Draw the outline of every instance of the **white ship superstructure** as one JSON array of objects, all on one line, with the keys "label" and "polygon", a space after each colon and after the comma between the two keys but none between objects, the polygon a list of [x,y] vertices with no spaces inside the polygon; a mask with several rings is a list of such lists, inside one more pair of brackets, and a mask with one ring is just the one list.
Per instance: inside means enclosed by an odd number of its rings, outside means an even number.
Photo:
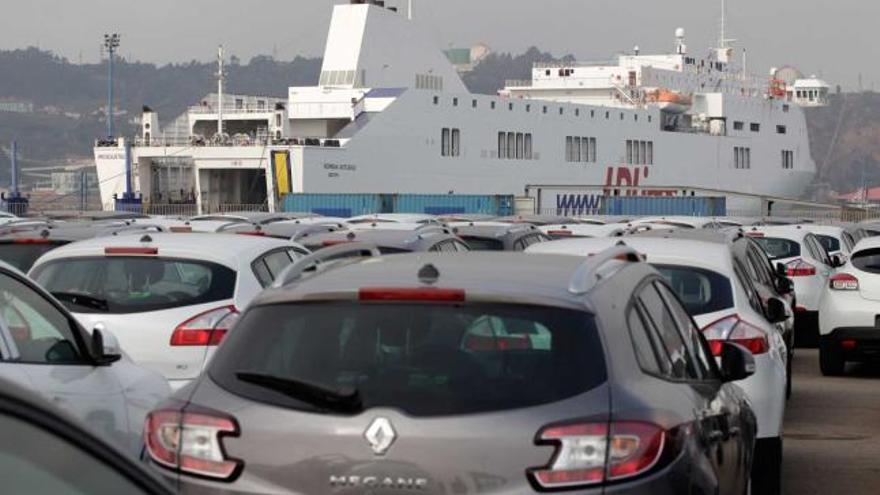
[{"label": "white ship superstructure", "polygon": [[[675,194],[691,188],[794,198],[799,197],[815,175],[802,106],[824,104],[828,85],[812,78],[789,85],[772,77],[749,77],[726,40],[703,56],[689,53],[680,28],[671,54],[643,55],[637,49],[610,62],[536,65],[530,81],[511,82],[496,96],[470,94],[451,64],[414,21],[379,2],[356,1],[334,7],[319,83],[309,87],[290,87],[286,99],[225,95],[221,83],[217,95],[212,95],[161,130],[157,114],[145,110],[141,135],[130,141],[133,187],[150,205],[193,201],[203,212],[227,205],[266,204],[273,209],[283,193],[388,193],[523,194],[527,187],[540,184],[594,186],[609,194],[632,194],[636,187],[652,187],[652,194]],[[125,190],[125,139],[98,142],[95,152],[104,203]]]}]

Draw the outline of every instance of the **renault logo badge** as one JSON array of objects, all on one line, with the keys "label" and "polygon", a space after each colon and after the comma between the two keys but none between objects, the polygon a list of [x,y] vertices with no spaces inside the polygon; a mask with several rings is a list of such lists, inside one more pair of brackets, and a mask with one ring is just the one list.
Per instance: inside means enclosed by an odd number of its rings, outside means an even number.
[{"label": "renault logo badge", "polygon": [[383,417],[377,417],[370,425],[363,435],[370,445],[375,455],[384,455],[392,445],[396,439],[396,433],[389,420]]}]

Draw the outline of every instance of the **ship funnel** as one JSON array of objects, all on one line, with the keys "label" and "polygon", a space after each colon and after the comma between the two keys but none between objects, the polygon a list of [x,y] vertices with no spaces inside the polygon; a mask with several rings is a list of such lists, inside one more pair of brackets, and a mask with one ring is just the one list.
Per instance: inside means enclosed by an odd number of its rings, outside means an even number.
[{"label": "ship funnel", "polygon": [[675,30],[676,44],[676,54],[683,55],[687,53],[687,47],[684,41],[685,37],[685,32],[684,28],[678,28]]}]

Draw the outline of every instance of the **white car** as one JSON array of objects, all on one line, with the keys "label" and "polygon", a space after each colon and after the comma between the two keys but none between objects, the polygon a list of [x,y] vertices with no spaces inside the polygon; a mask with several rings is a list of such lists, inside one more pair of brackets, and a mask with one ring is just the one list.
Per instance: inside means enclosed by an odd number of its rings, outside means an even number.
[{"label": "white car", "polygon": [[119,348],[115,338],[108,330],[89,335],[63,305],[19,271],[4,263],[0,263],[0,377],[34,391],[81,421],[92,431],[134,457],[139,456],[142,445],[142,426],[147,413],[171,395],[171,389],[162,375],[134,364]]},{"label": "white car", "polygon": [[367,215],[358,216],[347,219],[348,223],[353,225],[358,224],[371,224],[375,223],[392,224],[396,223],[419,224],[438,224],[440,223],[435,216],[426,214],[371,214]]},{"label": "white car", "polygon": [[713,229],[740,226],[737,222],[718,219],[711,217],[685,216],[665,216],[663,217],[647,217],[631,221],[634,224],[651,224],[659,226],[665,226],[677,228],[704,229]]},{"label": "white car", "polygon": [[820,348],[820,366],[822,373],[828,376],[835,376],[843,374],[846,361],[855,361],[874,356],[880,351],[880,237],[871,237],[861,241],[856,245],[850,258],[831,278],[824,291],[819,312]]},{"label": "white car", "polygon": [[842,226],[828,225],[804,225],[808,230],[815,235],[828,254],[832,257],[837,256],[841,264],[845,263],[851,254],[856,242],[852,235]]},{"label": "white car", "polygon": [[630,229],[631,225],[619,223],[612,223],[610,224],[565,224],[549,225],[538,227],[542,232],[554,239],[579,238],[610,237],[618,236],[622,235]]},{"label": "white car", "polygon": [[109,328],[116,334],[123,349],[137,362],[162,374],[175,390],[183,386],[199,374],[217,346],[248,303],[293,261],[309,253],[306,249],[289,241],[255,236],[195,233],[191,234],[170,234],[130,235],[77,242],[52,251],[40,258],[30,272],[30,276],[66,305],[86,329]]},{"label": "white car", "polygon": [[816,235],[811,233],[809,225],[787,225],[785,226],[756,226],[745,229],[745,234],[758,242],[779,271],[785,270],[785,275],[793,281],[796,299],[795,313],[796,335],[799,343],[814,344],[817,336],[819,308],[821,297],[835,268],[830,257]]},{"label": "white car", "polygon": [[787,348],[782,334],[776,325],[786,318],[784,301],[774,299],[773,309],[776,321],[770,322],[765,317],[761,300],[746,274],[745,268],[735,259],[729,247],[725,244],[701,241],[636,236],[619,239],[581,239],[563,240],[531,246],[526,252],[534,253],[588,256],[601,252],[622,242],[642,254],[668,281],[709,342],[714,354],[718,357],[723,341],[733,341],[749,349],[754,355],[756,368],[755,375],[736,383],[747,393],[758,420],[758,429],[755,465],[759,467],[760,479],[753,479],[753,489],[778,480],[781,473],[782,435],[786,398],[787,368]]}]

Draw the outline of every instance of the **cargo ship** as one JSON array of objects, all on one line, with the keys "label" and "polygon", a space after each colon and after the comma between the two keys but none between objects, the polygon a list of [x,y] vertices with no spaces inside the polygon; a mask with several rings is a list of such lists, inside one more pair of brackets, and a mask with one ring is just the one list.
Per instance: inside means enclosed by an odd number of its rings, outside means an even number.
[{"label": "cargo ship", "polygon": [[145,106],[139,136],[97,140],[94,151],[103,203],[112,210],[115,198],[134,196],[157,211],[163,206],[183,205],[203,213],[224,209],[279,208],[286,193],[330,193],[506,195],[522,196],[537,184],[552,184],[564,201],[565,185],[577,185],[577,195],[592,187],[598,200],[607,195],[655,194],[660,195],[692,194],[700,189],[798,199],[816,175],[803,107],[827,105],[828,85],[817,78],[782,79],[774,69],[764,77],[748,74],[744,56],[722,32],[716,48],[695,54],[687,48],[684,29],[676,28],[668,54],[642,54],[638,47],[609,61],[535,64],[529,81],[509,81],[497,95],[471,94],[449,60],[411,16],[380,1],[356,0],[334,7],[317,86],[290,87],[285,98],[229,94],[224,91],[223,55],[220,51],[217,90],[170,122],[161,123],[158,115]]}]

